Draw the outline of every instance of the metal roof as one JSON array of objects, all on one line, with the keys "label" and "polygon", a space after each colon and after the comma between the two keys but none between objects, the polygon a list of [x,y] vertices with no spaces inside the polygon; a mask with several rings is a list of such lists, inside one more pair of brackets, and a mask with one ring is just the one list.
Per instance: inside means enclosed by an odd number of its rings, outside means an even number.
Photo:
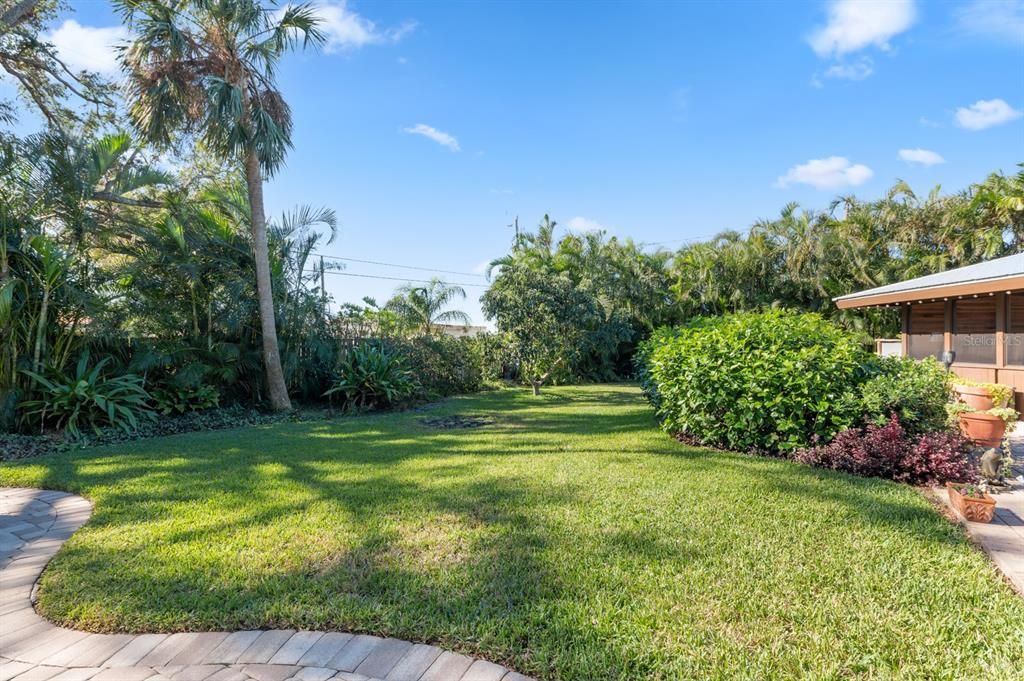
[{"label": "metal roof", "polygon": [[[917,292],[925,292],[929,289],[967,284],[978,284],[989,281],[996,283],[1004,278],[1024,276],[1024,252],[976,264],[941,272],[834,298],[834,302],[849,301],[881,295]],[[999,288],[993,286],[993,291]]]}]

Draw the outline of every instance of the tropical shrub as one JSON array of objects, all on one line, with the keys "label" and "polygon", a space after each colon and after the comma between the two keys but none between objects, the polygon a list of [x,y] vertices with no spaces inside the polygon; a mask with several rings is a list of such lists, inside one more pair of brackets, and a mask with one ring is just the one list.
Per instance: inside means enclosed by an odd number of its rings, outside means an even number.
[{"label": "tropical shrub", "polygon": [[943,430],[948,427],[946,406],[951,398],[950,376],[934,358],[928,358],[920,361],[907,358],[888,357],[879,359],[877,366],[878,373],[866,381],[861,388],[861,405],[865,422],[884,426],[889,420],[891,415],[896,414],[907,433],[911,435]]},{"label": "tropical shrub", "polygon": [[388,407],[413,397],[417,390],[417,384],[401,355],[394,351],[386,348],[380,343],[365,342],[347,352],[338,369],[338,376],[333,386],[324,393],[325,397],[337,396],[343,399],[346,407],[357,409],[368,409]]},{"label": "tropical shrub", "polygon": [[483,380],[491,382],[502,380],[512,380],[518,377],[518,369],[512,340],[504,333],[483,333],[472,338],[472,344],[476,355],[479,361]]},{"label": "tropical shrub", "polygon": [[216,387],[207,384],[183,385],[178,381],[168,380],[159,383],[149,391],[156,410],[164,415],[174,414],[182,414],[193,411],[201,411],[219,406],[220,397]]},{"label": "tropical shrub", "polygon": [[880,477],[913,484],[930,484],[971,480],[975,475],[975,469],[968,456],[969,443],[957,433],[949,431],[927,433],[914,437],[903,428],[898,417],[894,413],[885,425],[868,424],[864,429],[852,428],[842,431],[828,444],[801,449],[795,452],[793,457],[796,461],[818,467],[842,471],[866,477]]},{"label": "tropical shrub", "polygon": [[137,428],[141,418],[151,418],[153,414],[146,405],[151,396],[144,390],[142,377],[131,374],[108,376],[102,372],[110,360],[106,357],[90,369],[88,350],[80,355],[73,375],[48,378],[36,373],[25,371],[33,380],[40,397],[22,402],[23,418],[42,427],[49,425],[64,429],[71,438],[80,437],[83,427],[99,434],[101,426],[110,425],[129,432]]},{"label": "tropical shrub", "polygon": [[401,354],[407,366],[414,370],[418,385],[417,396],[426,399],[434,399],[447,396],[478,391],[482,386],[481,358],[471,338],[454,338],[447,336],[427,335],[395,343],[395,350]]},{"label": "tropical shrub", "polygon": [[684,435],[706,444],[739,450],[786,453],[808,445],[816,438],[825,442],[858,418],[856,391],[863,379],[870,357],[853,334],[842,330],[817,315],[776,310],[732,314],[714,318],[699,318],[671,333],[661,331],[645,346],[646,366],[653,384],[647,392],[656,392],[659,414],[667,431]]}]

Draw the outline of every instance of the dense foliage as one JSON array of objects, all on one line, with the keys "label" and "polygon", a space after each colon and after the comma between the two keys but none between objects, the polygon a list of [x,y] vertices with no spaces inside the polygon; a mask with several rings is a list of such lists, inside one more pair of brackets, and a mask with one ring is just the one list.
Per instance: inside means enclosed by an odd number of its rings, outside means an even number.
[{"label": "dense foliage", "polygon": [[650,378],[656,385],[659,412],[666,430],[685,435],[705,444],[746,451],[788,452],[811,443],[815,437],[827,440],[855,421],[857,414],[849,392],[862,378],[869,357],[854,337],[817,315],[776,310],[763,313],[738,313],[696,320],[670,334],[658,334],[645,352]]},{"label": "dense foliage", "polygon": [[505,267],[482,298],[484,314],[498,319],[499,330],[510,339],[520,374],[532,384],[535,394],[556,371],[573,372],[585,357],[591,335],[602,328],[603,318],[595,299],[564,275],[547,274],[513,264]]},{"label": "dense foliage", "polygon": [[[518,235],[509,253],[491,264],[498,272],[493,284],[500,285],[506,268],[530,269],[542,280],[560,275],[599,309],[602,317],[581,330],[582,343],[577,360],[567,370],[567,379],[598,380],[629,376],[635,346],[659,326],[682,324],[695,317],[782,307],[817,313],[860,335],[862,340],[899,333],[898,316],[894,310],[837,310],[832,297],[1021,251],[1024,246],[1024,168],[1011,176],[995,173],[957,193],[941,194],[938,188],[921,197],[904,182],[898,182],[878,200],[864,201],[852,196],[839,197],[824,211],[812,211],[789,203],[775,219],[759,221],[744,231],[726,230],[708,240],[689,242],[673,252],[596,232],[570,233],[556,239],[556,223],[545,216],[535,232]],[[501,315],[492,314],[499,328],[504,328]]]},{"label": "dense foliage", "polygon": [[422,399],[433,399],[478,391],[483,387],[484,381],[482,368],[483,364],[482,343],[486,343],[487,337],[457,338],[441,335],[424,335],[392,340],[391,345],[406,358],[409,366],[414,367],[417,386],[417,398]]},{"label": "dense foliage", "polygon": [[947,409],[951,399],[950,376],[934,359],[877,358],[861,348],[854,333],[839,328],[816,314],[775,310],[761,313],[747,312],[695,320],[684,327],[659,329],[642,347],[637,357],[641,386],[670,433],[696,442],[752,452],[782,454],[811,465],[867,476],[920,484],[970,479],[976,468],[967,456],[968,442],[948,428]]},{"label": "dense foliage", "polygon": [[493,282],[481,299],[484,315],[493,320],[509,345],[508,351],[524,380],[534,382],[553,377],[562,380],[613,380],[628,377],[632,370],[631,360],[637,344],[657,327],[679,320],[668,294],[671,282],[668,270],[671,255],[665,251],[647,252],[632,240],[605,239],[603,233],[568,234],[559,240],[555,239],[556,222],[545,216],[535,233],[519,233],[509,254],[492,262]]},{"label": "dense foliage", "polygon": [[864,428],[851,428],[841,432],[829,443],[796,451],[793,458],[797,461],[814,466],[847,472],[867,477],[880,477],[913,484],[930,484],[974,480],[977,471],[967,455],[971,445],[959,433],[938,431],[913,436],[902,427],[899,417],[894,414],[884,425],[869,424]]},{"label": "dense foliage", "polygon": [[872,370],[878,372],[860,387],[860,410],[865,421],[878,426],[885,425],[892,415],[896,415],[907,434],[912,435],[944,430],[948,417],[946,407],[951,399],[951,375],[933,358],[917,361],[907,358],[888,357],[880,358]]},{"label": "dense foliage", "polygon": [[401,355],[380,343],[365,342],[348,351],[338,368],[338,377],[334,385],[323,394],[327,397],[336,396],[347,406],[355,409],[380,408],[388,407],[413,397],[417,389],[416,381]]},{"label": "dense foliage", "polygon": [[[0,41],[0,68],[16,82],[21,106],[39,113],[45,127],[34,135],[13,134],[16,108],[0,104],[0,430],[34,432],[77,424],[82,411],[66,405],[76,380],[75,360],[86,352],[105,363],[97,379],[140,387],[139,413],[185,414],[230,404],[285,409],[291,401],[317,404],[336,383],[349,351],[368,339],[379,341],[417,376],[415,400],[473,390],[484,380],[515,378],[533,383],[631,378],[637,346],[660,327],[691,324],[696,317],[777,307],[811,310],[865,336],[895,331],[892,312],[842,313],[831,304],[831,296],[1018,251],[1024,238],[1024,174],[995,174],[957,193],[918,196],[903,182],[874,202],[844,196],[820,213],[789,205],[774,219],[671,251],[595,232],[556,234],[557,224],[546,216],[534,232],[518,232],[508,254],[492,262],[493,281],[482,308],[496,323],[499,333],[461,344],[439,338],[442,323],[469,321],[455,306],[466,292],[440,280],[402,287],[385,304],[345,305],[335,312],[321,285],[325,267],[314,252],[333,238],[337,222],[332,210],[302,206],[267,220],[262,205],[262,179],[281,169],[292,140],[291,116],[274,77],[283,54],[323,39],[316,7],[296,3],[277,9],[253,0],[219,4],[149,0],[115,2],[134,38],[121,55],[124,88],[115,88],[93,73],[70,74],[44,32],[64,8],[52,0],[34,0],[9,7]],[[931,429],[937,415],[928,392],[936,377],[885,366],[865,371],[876,376],[850,399],[875,423],[897,409],[910,433]],[[795,410],[766,418],[790,429],[803,417],[806,437],[787,430],[771,436],[732,424],[710,434],[710,441],[785,451],[848,421],[847,409],[828,398],[797,417]],[[104,406],[94,419],[133,428],[133,418]],[[641,360],[641,376],[656,399],[655,380]]]},{"label": "dense foliage", "polygon": [[130,374],[112,376],[103,372],[110,358],[104,358],[91,367],[88,353],[83,351],[72,374],[68,376],[59,375],[49,378],[33,372],[25,372],[37,385],[40,397],[20,403],[24,419],[63,429],[72,437],[77,438],[86,427],[99,434],[101,426],[113,426],[129,432],[137,428],[140,418],[152,415],[147,405],[150,397],[143,387],[143,378]]}]

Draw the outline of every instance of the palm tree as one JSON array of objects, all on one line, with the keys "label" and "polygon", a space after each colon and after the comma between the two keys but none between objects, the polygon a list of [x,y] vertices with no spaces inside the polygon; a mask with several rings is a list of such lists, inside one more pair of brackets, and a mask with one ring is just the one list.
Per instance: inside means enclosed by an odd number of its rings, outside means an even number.
[{"label": "palm tree", "polygon": [[297,46],[320,45],[324,40],[315,11],[310,5],[291,5],[281,10],[264,8],[257,0],[118,0],[117,5],[137,37],[122,53],[123,66],[128,75],[129,116],[147,140],[167,148],[177,133],[194,134],[206,147],[223,158],[239,162],[244,169],[249,201],[264,363],[270,403],[276,411],[291,408],[280,359],[275,320],[263,193],[263,175],[270,176],[280,168],[291,145],[292,122],[290,111],[275,83],[275,68],[282,55]]},{"label": "palm tree", "polygon": [[400,287],[386,307],[392,310],[411,327],[419,330],[425,334],[431,334],[437,325],[456,322],[466,325],[470,324],[470,318],[465,312],[458,310],[443,310],[456,298],[466,299],[466,292],[462,287],[445,283],[437,278],[433,278],[427,286],[419,287],[408,285]]}]

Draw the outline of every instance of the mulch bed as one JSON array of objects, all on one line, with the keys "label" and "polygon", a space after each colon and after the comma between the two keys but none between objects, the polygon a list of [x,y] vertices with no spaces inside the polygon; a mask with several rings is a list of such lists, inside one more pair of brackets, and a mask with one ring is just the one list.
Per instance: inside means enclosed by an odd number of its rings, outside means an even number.
[{"label": "mulch bed", "polygon": [[444,430],[480,428],[494,423],[494,418],[485,416],[470,416],[452,415],[454,416],[434,417],[425,417],[417,420],[424,425],[433,428]]}]

